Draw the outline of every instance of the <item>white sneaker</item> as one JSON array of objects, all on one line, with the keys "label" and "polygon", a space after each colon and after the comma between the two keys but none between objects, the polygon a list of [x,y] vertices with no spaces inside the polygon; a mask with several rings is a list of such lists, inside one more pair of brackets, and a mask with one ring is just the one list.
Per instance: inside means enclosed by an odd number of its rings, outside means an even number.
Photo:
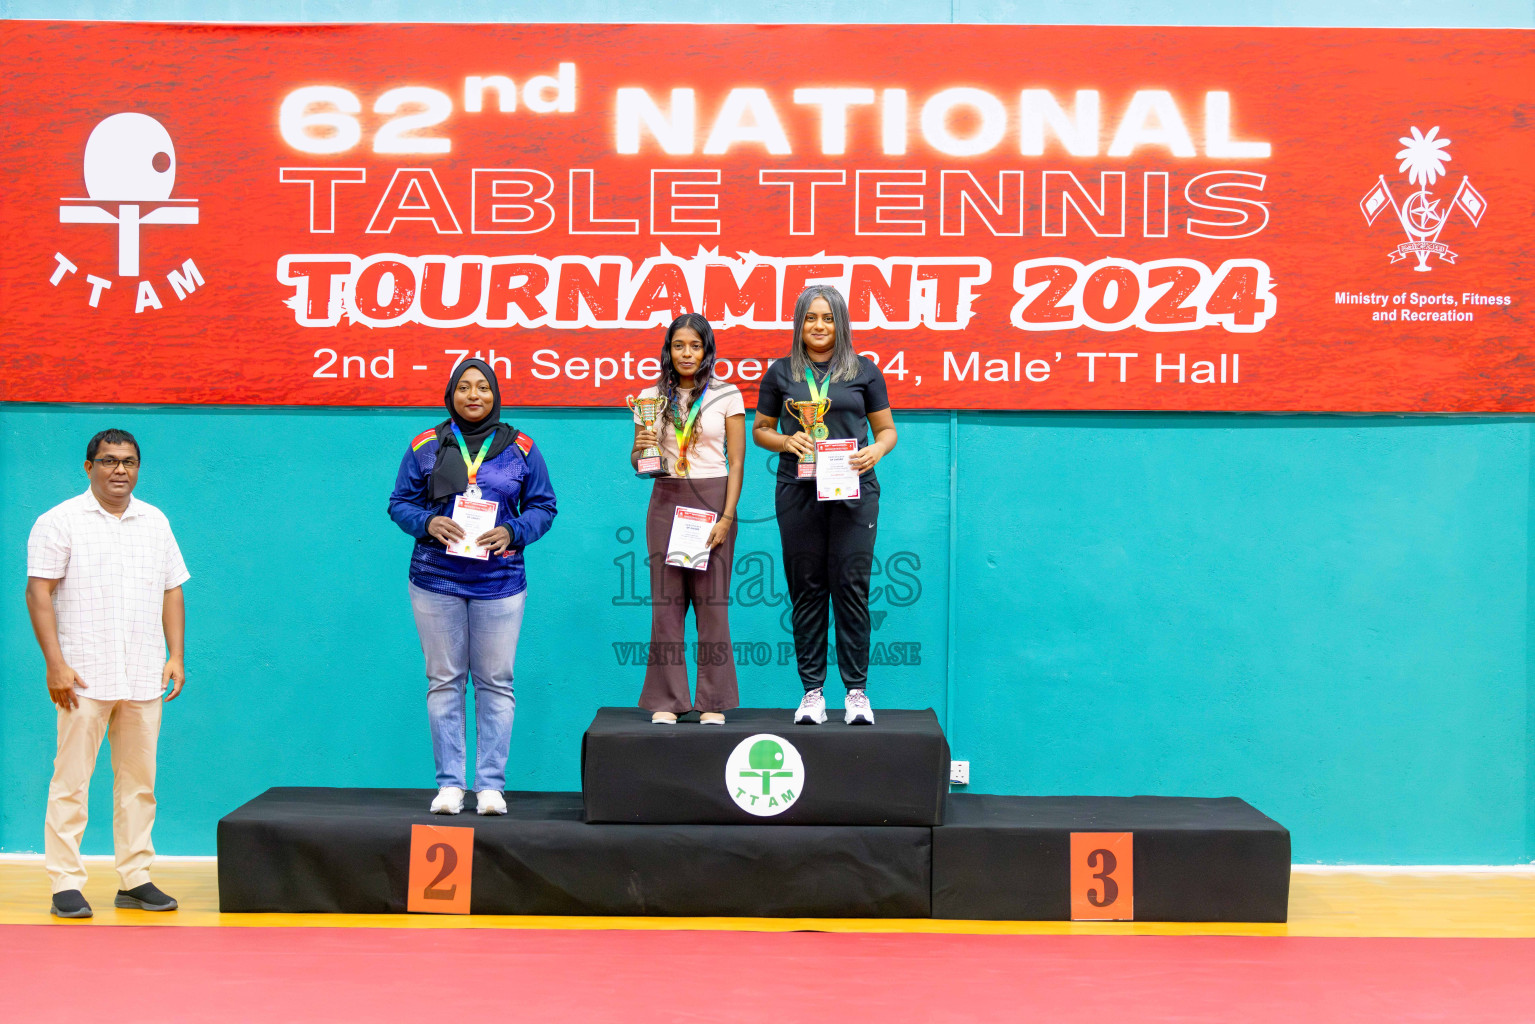
[{"label": "white sneaker", "polygon": [[847,691],[845,701],[845,723],[849,725],[873,725],[875,720],[873,711],[864,689],[853,689]]},{"label": "white sneaker", "polygon": [[430,808],[431,813],[456,815],[462,811],[464,800],[464,791],[456,787],[442,787],[432,802]]},{"label": "white sneaker", "polygon": [[477,791],[477,814],[482,815],[503,815],[507,813],[507,807],[502,793],[497,790]]},{"label": "white sneaker", "polygon": [[794,717],[794,724],[823,724],[826,720],[825,702],[822,688],[819,687],[805,692],[804,696]]}]

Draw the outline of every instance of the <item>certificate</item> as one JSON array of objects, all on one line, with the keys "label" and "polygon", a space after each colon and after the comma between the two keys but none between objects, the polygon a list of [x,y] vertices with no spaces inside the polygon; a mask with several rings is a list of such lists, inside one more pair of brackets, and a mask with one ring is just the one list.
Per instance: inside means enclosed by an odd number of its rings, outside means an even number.
[{"label": "certificate", "polygon": [[816,457],[815,470],[818,501],[856,499],[861,496],[859,472],[851,465],[851,457],[858,449],[857,439],[831,439],[816,441]]},{"label": "certificate", "polygon": [[714,511],[677,506],[667,548],[666,564],[684,568],[702,570],[707,568],[710,551],[708,537],[718,517]]},{"label": "certificate", "polygon": [[472,499],[459,495],[454,498],[451,519],[464,530],[464,539],[446,546],[448,553],[456,556],[484,560],[489,559],[489,550],[474,543],[476,539],[496,526],[497,502]]}]

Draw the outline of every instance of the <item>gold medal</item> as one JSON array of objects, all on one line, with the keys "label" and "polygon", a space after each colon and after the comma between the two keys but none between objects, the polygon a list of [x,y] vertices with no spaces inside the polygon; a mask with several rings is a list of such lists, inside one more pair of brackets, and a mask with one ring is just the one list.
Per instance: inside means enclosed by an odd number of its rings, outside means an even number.
[{"label": "gold medal", "polygon": [[826,425],[821,422],[817,422],[814,426],[811,432],[812,438],[816,440],[826,440],[829,436],[829,431]]}]

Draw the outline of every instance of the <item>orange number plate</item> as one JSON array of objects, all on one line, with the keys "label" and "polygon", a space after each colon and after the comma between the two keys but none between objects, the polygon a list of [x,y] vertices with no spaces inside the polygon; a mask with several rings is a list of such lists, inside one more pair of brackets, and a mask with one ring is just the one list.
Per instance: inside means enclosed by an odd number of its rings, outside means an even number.
[{"label": "orange number plate", "polygon": [[1133,887],[1133,832],[1110,833],[1071,833],[1071,916],[1073,920],[1134,920]]},{"label": "orange number plate", "polygon": [[409,912],[469,914],[470,910],[473,846],[473,828],[412,825],[407,908]]}]

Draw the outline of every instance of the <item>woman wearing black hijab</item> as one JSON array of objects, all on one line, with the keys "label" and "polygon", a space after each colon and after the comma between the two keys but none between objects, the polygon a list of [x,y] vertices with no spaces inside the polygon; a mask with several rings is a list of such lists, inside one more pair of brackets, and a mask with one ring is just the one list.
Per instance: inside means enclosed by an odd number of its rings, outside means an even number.
[{"label": "woman wearing black hijab", "polygon": [[[478,745],[473,783],[479,814],[505,814],[504,777],[514,716],[513,669],[526,592],[522,549],[546,533],[556,513],[555,497],[544,460],[531,438],[502,422],[499,389],[493,369],[480,359],[466,359],[455,368],[443,397],[450,418],[414,437],[402,461],[388,509],[396,525],[416,539],[409,570],[409,594],[423,650],[429,684],[427,700],[439,791],[431,806],[432,813],[456,814],[462,811],[467,782],[464,700],[467,679],[473,677]],[[495,525],[469,539],[453,513],[459,508],[492,517]]]}]

